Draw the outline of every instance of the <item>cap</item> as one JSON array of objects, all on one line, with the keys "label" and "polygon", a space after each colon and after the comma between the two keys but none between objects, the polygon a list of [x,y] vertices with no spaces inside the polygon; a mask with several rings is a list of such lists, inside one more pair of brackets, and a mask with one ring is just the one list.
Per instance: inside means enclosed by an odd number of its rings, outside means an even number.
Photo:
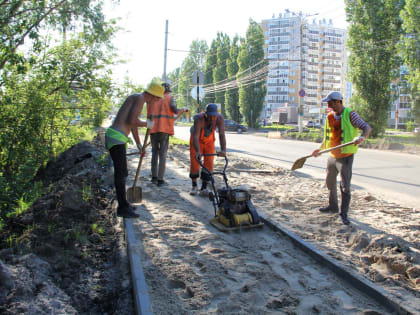
[{"label": "cap", "polygon": [[146,90],[144,91],[152,95],[157,97],[162,98],[164,93],[165,89],[161,84],[155,82],[151,82],[148,86]]},{"label": "cap", "polygon": [[170,84],[165,82],[166,83],[162,83],[162,85],[165,89],[165,92],[172,92],[170,88]]},{"label": "cap", "polygon": [[211,104],[207,104],[206,109],[206,113],[211,116],[213,115],[217,115],[218,113],[218,108],[217,104],[209,103]]},{"label": "cap", "polygon": [[322,102],[327,102],[331,100],[343,100],[343,97],[341,93],[340,92],[334,91],[335,92],[330,92],[327,96],[326,98],[322,99]]}]

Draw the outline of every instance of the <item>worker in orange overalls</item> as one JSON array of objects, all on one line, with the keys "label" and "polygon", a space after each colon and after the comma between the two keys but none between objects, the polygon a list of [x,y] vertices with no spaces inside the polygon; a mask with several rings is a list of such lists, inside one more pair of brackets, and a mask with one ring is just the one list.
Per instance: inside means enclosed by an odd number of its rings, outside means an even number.
[{"label": "worker in orange overalls", "polygon": [[[226,144],[224,120],[223,116],[218,113],[217,106],[216,104],[208,104],[206,107],[206,111],[199,113],[194,116],[194,124],[191,129],[190,146],[190,177],[192,180],[192,189],[190,193],[192,195],[196,195],[198,191],[197,182],[197,178],[199,177],[200,167],[198,160],[200,160],[202,154],[207,154],[216,153],[215,148],[215,133],[216,127],[218,128],[221,151],[217,152],[217,156],[226,156]],[[202,185],[200,191],[200,195],[204,196],[208,195],[207,184],[211,177],[205,172],[201,172]],[[213,173],[213,166],[214,156],[204,156],[204,161],[203,165]]]},{"label": "worker in orange overalls", "polygon": [[147,109],[148,113],[147,112],[148,117],[152,114],[154,125],[150,131],[150,135],[152,148],[151,166],[152,178],[152,182],[158,186],[165,185],[164,177],[166,166],[166,159],[169,141],[169,136],[174,135],[174,128],[175,114],[180,115],[189,110],[187,109],[177,109],[175,98],[171,94],[170,83],[161,83],[165,91],[162,99],[156,102],[151,106],[148,105]]}]

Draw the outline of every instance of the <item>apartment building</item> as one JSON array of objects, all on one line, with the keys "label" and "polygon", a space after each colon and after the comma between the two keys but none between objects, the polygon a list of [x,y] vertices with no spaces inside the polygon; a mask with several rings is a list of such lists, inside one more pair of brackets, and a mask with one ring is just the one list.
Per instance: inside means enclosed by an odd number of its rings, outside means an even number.
[{"label": "apartment building", "polygon": [[388,117],[387,126],[391,128],[405,128],[407,121],[413,121],[413,117],[411,117],[411,113],[412,109],[411,105],[412,103],[412,99],[409,87],[407,80],[407,76],[409,73],[409,69],[405,65],[401,65],[399,70],[400,74],[399,79],[394,81],[390,86],[392,98],[392,105],[390,110],[388,113]]},{"label": "apartment building", "polygon": [[[269,118],[272,112],[283,111],[285,107],[295,107],[304,119],[321,120],[325,114],[326,104],[322,104],[321,100],[331,91],[341,91],[343,95],[347,96],[346,87],[347,60],[345,48],[345,43],[347,34],[345,29],[334,28],[331,20],[310,20],[301,13],[286,12],[260,22],[266,39],[264,47],[265,57],[269,62],[269,69],[267,81],[267,94],[261,118]],[[299,97],[299,91],[304,91],[305,97]]]}]

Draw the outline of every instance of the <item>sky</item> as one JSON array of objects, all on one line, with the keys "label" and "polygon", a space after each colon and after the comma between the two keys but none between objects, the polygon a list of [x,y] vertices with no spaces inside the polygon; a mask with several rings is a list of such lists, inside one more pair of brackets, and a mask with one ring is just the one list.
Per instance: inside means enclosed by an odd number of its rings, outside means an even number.
[{"label": "sky", "polygon": [[145,86],[155,77],[162,77],[164,70],[165,31],[166,20],[168,20],[168,32],[166,74],[181,66],[182,62],[188,53],[172,50],[179,50],[188,51],[190,45],[193,40],[205,40],[209,46],[212,40],[216,38],[218,32],[223,32],[232,38],[236,34],[244,38],[251,18],[259,24],[263,20],[278,17],[279,13],[284,13],[286,9],[297,13],[301,11],[308,21],[324,19],[333,21],[333,26],[340,28],[348,28],[345,19],[345,7],[344,0],[300,0],[290,1],[268,0],[209,0],[205,1],[175,0],[146,1],[138,0],[119,0],[119,4],[113,4],[109,1],[105,1],[105,14],[108,19],[120,17],[118,26],[123,28],[116,37],[114,43],[117,48],[119,58],[127,60],[127,63],[113,67],[114,79],[122,82],[124,77],[128,76],[132,82]]}]

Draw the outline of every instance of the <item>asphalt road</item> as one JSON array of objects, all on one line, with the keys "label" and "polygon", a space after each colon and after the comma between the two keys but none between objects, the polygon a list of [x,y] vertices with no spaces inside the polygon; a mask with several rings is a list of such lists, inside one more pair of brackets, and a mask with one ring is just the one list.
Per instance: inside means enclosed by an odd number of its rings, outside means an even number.
[{"label": "asphalt road", "polygon": [[[353,168],[352,188],[366,190],[377,196],[381,197],[390,202],[394,202],[401,205],[416,208],[420,208],[420,156],[416,155],[379,150],[365,149],[360,148],[356,155]],[[247,133],[239,134],[229,131],[226,135],[228,152],[239,153],[264,162],[290,169],[296,159],[308,155],[320,145],[316,143],[279,139],[270,139],[258,133]],[[307,159],[303,167],[296,171],[318,179],[324,179],[326,162],[328,153],[319,157]],[[189,140],[189,127],[176,126],[175,136],[184,140]],[[216,145],[220,144],[217,136]]]}]

